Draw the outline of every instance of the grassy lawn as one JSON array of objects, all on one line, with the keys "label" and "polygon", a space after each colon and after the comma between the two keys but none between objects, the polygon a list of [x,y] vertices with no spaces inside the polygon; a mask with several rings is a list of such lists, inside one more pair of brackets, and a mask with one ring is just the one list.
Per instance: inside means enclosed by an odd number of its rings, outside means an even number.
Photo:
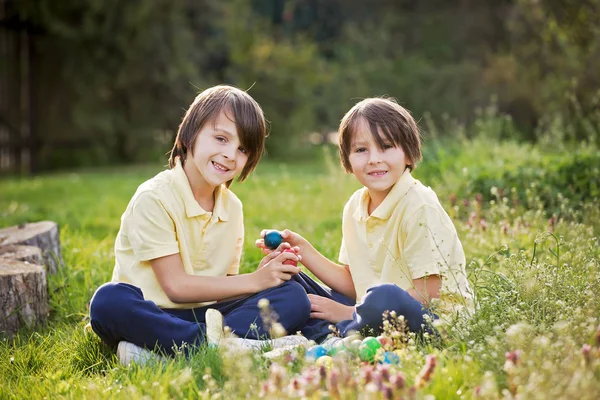
[{"label": "grassy lawn", "polygon": [[[0,341],[0,398],[230,398],[283,397],[334,398],[385,398],[389,396],[416,398],[557,398],[600,399],[600,209],[595,178],[559,178],[572,167],[570,159],[590,160],[590,165],[576,168],[597,177],[598,148],[588,143],[568,150],[543,148],[522,144],[475,139],[446,143],[430,142],[424,152],[425,160],[413,175],[434,189],[454,221],[467,256],[469,278],[478,296],[476,313],[440,327],[444,346],[423,345],[410,340],[397,347],[401,366],[362,365],[357,359],[337,359],[333,370],[315,368],[298,353],[272,364],[259,354],[231,357],[211,348],[201,348],[189,358],[179,356],[167,362],[128,368],[120,366],[115,357],[96,337],[83,334],[88,303],[96,287],[110,279],[114,259],[112,249],[122,213],[138,185],[162,169],[160,165],[65,172],[24,179],[10,178],[0,179],[0,214],[4,227],[28,221],[53,220],[60,225],[64,264],[59,273],[49,278],[51,315],[47,328]],[[341,170],[334,151],[328,151],[320,162],[282,164],[266,160],[248,181],[231,187],[244,203],[246,238],[241,272],[253,271],[262,255],[253,245],[262,228],[290,228],[304,235],[327,256],[335,260],[340,247],[342,206],[359,184]],[[417,377],[427,363],[433,355],[435,362],[431,375]]]}]

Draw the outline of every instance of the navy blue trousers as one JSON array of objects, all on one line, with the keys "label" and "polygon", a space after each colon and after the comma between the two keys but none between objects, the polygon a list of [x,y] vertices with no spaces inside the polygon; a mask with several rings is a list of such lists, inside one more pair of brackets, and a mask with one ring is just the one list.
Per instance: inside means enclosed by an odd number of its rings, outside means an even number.
[{"label": "navy blue trousers", "polygon": [[[380,335],[383,322],[383,312],[394,310],[398,315],[404,315],[408,328],[412,332],[433,332],[432,328],[425,319],[423,315],[428,314],[432,320],[439,318],[402,289],[394,284],[385,283],[369,287],[366,294],[358,304],[353,300],[318,283],[302,272],[291,279],[303,287],[307,294],[313,294],[325,297],[346,305],[357,306],[352,319],[339,322],[336,326],[338,332],[344,336],[354,331],[360,331],[367,327],[373,330],[375,335]],[[331,331],[329,327],[331,323],[325,320],[310,318],[301,331],[304,336],[317,342],[324,340]]]},{"label": "navy blue trousers", "polygon": [[[207,306],[190,309],[161,309],[154,302],[144,299],[141,289],[127,283],[107,283],[98,288],[92,299],[90,306],[90,314],[92,329],[107,345],[115,347],[122,340],[150,349],[156,348],[167,355],[174,355],[173,345],[180,347],[185,343],[192,347],[205,343],[205,311],[210,308],[219,310],[224,315],[224,324],[232,329],[236,335],[253,339],[263,339],[269,335],[262,323],[258,306],[259,300],[265,298],[269,300],[271,309],[278,314],[278,321],[291,335],[305,325],[310,315],[310,304],[305,289],[297,282],[291,280],[276,287],[238,299],[214,303]],[[257,329],[250,329],[254,323]]]}]

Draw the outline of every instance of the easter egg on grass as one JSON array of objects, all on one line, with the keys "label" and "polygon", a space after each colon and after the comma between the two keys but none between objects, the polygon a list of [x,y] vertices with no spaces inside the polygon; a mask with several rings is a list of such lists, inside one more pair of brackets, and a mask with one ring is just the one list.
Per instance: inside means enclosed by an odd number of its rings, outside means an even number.
[{"label": "easter egg on grass", "polygon": [[333,361],[332,357],[326,355],[319,357],[315,362],[315,366],[319,367],[323,366],[327,369],[330,370],[333,365]]},{"label": "easter egg on grass", "polygon": [[[297,261],[289,259],[288,259],[282,262],[284,263],[281,264],[297,266]],[[294,253],[295,255],[295,251],[291,249],[284,249],[283,252],[287,252]]]},{"label": "easter egg on grass", "polygon": [[366,337],[361,343],[359,347],[359,356],[362,361],[372,362],[374,359],[378,349],[381,348],[381,344],[377,338],[371,337]]},{"label": "easter egg on grass", "polygon": [[305,354],[305,358],[308,360],[314,361],[322,357],[327,355],[327,351],[324,347],[319,345],[315,345],[308,349]]},{"label": "easter egg on grass", "polygon": [[382,359],[380,363],[396,365],[400,363],[400,357],[395,353],[391,351],[387,351],[382,354]]},{"label": "easter egg on grass", "polygon": [[361,344],[360,348],[359,349],[359,358],[363,361],[368,362],[372,362],[374,359],[377,351],[368,346]]},{"label": "easter egg on grass", "polygon": [[376,351],[382,346],[380,342],[377,338],[371,337],[367,337],[362,341],[361,345],[364,345]]},{"label": "easter egg on grass", "polygon": [[267,232],[264,237],[264,243],[266,247],[273,250],[277,248],[283,241],[283,240],[282,236],[280,232],[276,230],[272,230],[272,231]]}]

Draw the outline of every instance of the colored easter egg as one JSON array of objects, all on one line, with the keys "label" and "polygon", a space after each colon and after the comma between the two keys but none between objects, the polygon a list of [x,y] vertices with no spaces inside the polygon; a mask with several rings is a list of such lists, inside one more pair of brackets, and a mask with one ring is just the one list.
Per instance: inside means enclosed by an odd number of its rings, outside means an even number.
[{"label": "colored easter egg", "polygon": [[364,344],[361,344],[359,350],[359,356],[362,361],[371,362],[374,360],[376,354],[376,350]]},{"label": "colored easter egg", "polygon": [[324,347],[319,345],[315,345],[310,348],[306,351],[305,358],[309,360],[315,360],[319,359],[319,358],[327,355],[327,351]]},{"label": "colored easter egg", "polygon": [[266,247],[273,250],[277,248],[283,241],[283,240],[282,236],[280,232],[276,230],[272,230],[272,231],[267,232],[264,237],[264,243]]},{"label": "colored easter egg", "polygon": [[378,349],[382,347],[381,343],[380,342],[377,338],[371,337],[367,337],[362,341],[361,345],[366,346],[370,348],[374,351],[376,352]]},{"label": "colored easter egg", "polygon": [[400,357],[395,353],[391,351],[387,351],[383,353],[381,362],[387,364],[391,364],[396,365],[400,363]]},{"label": "colored easter egg", "polygon": [[326,369],[330,370],[333,365],[333,358],[327,355],[325,355],[320,357],[315,361],[315,366],[319,367],[324,366]]},{"label": "colored easter egg", "polygon": [[[284,263],[281,264],[297,266],[297,261],[289,259],[282,262]],[[293,253],[295,254],[296,252],[290,248],[286,249],[284,249],[283,252],[288,252]]]}]

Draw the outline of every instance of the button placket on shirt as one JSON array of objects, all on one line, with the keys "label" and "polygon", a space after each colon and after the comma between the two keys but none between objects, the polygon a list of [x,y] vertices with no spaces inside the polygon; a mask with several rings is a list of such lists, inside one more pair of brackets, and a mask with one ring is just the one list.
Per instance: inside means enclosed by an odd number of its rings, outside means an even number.
[{"label": "button placket on shirt", "polygon": [[205,213],[200,216],[203,226],[201,231],[202,237],[202,242],[199,246],[198,257],[199,259],[203,259],[203,255],[205,254],[207,248],[206,237],[206,231],[210,228],[212,224],[211,217],[211,213]]},{"label": "button placket on shirt", "polygon": [[370,250],[368,256],[370,267],[378,276],[381,271],[378,271],[378,267],[376,264],[376,260],[373,256],[377,253],[374,250],[376,244],[374,241],[375,232],[377,223],[377,220],[371,217],[367,219],[366,223],[367,231],[366,238],[367,236],[367,245]]}]

